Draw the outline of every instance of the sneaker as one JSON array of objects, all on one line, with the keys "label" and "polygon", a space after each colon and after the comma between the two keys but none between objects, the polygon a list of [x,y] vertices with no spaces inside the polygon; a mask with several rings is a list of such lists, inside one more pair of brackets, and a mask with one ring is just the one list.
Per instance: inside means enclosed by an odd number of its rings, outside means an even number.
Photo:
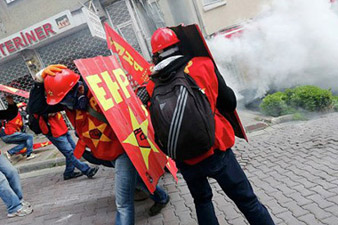
[{"label": "sneaker", "polygon": [[17,212],[12,213],[8,213],[8,215],[6,215],[10,218],[18,216],[20,217],[28,215],[32,213],[33,211],[33,209],[31,208],[26,206],[22,206]]},{"label": "sneaker", "polygon": [[31,154],[27,156],[27,160],[30,160],[35,158],[39,155],[37,155],[33,153],[31,153]]},{"label": "sneaker", "polygon": [[21,201],[22,206],[31,207],[31,205],[28,201],[22,200]]},{"label": "sneaker", "polygon": [[7,159],[11,162],[11,154],[10,154],[7,152],[5,152],[5,155]]},{"label": "sneaker", "polygon": [[99,169],[99,167],[94,167],[90,168],[87,174],[88,179],[89,178],[93,178],[93,177],[97,172]]},{"label": "sneaker", "polygon": [[83,173],[81,172],[74,172],[68,175],[64,175],[64,180],[67,180],[79,177],[83,175]]},{"label": "sneaker", "polygon": [[169,194],[167,200],[165,203],[161,203],[155,202],[151,208],[150,208],[148,212],[149,216],[154,216],[160,213],[163,208],[167,205],[170,199]]}]

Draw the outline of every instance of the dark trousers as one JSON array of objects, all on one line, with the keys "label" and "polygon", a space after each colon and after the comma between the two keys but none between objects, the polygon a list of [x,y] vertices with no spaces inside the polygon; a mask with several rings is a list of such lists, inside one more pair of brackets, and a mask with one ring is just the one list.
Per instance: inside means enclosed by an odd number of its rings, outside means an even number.
[{"label": "dark trousers", "polygon": [[233,200],[236,205],[245,216],[251,225],[273,225],[274,223],[270,215],[265,206],[261,204],[254,193],[252,188],[247,178],[230,148],[226,152],[216,150],[214,155],[195,165],[188,165],[177,161],[177,166],[182,174],[186,182],[194,200],[199,225],[219,225],[212,201],[212,190],[208,181],[207,176],[215,179],[229,198]]}]

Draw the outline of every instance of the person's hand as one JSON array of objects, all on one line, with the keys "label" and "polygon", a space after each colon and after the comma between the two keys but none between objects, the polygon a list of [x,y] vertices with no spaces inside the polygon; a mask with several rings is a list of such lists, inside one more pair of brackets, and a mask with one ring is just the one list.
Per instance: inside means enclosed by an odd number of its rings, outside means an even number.
[{"label": "person's hand", "polygon": [[43,83],[44,80],[46,76],[50,75],[51,76],[55,76],[56,71],[57,72],[61,72],[62,70],[68,68],[64,65],[60,64],[52,64],[54,65],[49,65],[49,66],[39,71],[34,77],[34,79],[36,82]]},{"label": "person's hand", "polygon": [[55,73],[60,72],[63,70],[61,69],[66,69],[68,68],[64,65],[60,64],[56,64],[54,65],[50,65],[43,70],[41,75],[43,79],[47,76],[49,75],[51,76],[55,76]]},{"label": "person's hand", "polygon": [[8,104],[13,105],[14,103],[13,97],[9,95],[5,97],[5,98],[8,103]]}]

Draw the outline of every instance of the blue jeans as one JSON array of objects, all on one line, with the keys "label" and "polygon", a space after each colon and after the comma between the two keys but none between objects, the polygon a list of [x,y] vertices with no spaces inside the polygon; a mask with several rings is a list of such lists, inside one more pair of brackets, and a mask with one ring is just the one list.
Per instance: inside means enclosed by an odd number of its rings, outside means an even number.
[{"label": "blue jeans", "polygon": [[69,132],[67,132],[67,133],[63,135],[58,137],[54,137],[49,135],[45,135],[58,149],[65,157],[66,159],[66,168],[64,172],[65,177],[66,176],[72,174],[74,171],[75,167],[80,170],[83,174],[87,174],[90,168],[86,163],[80,161],[80,160],[76,159],[73,153],[74,147],[75,149],[75,144]]},{"label": "blue jeans", "polygon": [[273,225],[274,223],[270,215],[265,206],[261,204],[254,193],[252,188],[244,172],[237,161],[231,149],[224,152],[216,149],[215,154],[195,165],[190,165],[180,162],[176,164],[183,176],[194,200],[199,225],[219,225],[212,202],[212,190],[208,181],[207,177],[214,178],[228,197],[232,199],[251,225]]},{"label": "blue jeans", "polygon": [[[134,215],[134,191],[136,186],[144,191],[149,193],[149,192],[136,170],[126,153],[124,153],[117,158],[113,163],[115,166],[115,194],[117,210],[115,225],[133,225],[135,220]],[[168,196],[164,190],[157,186],[157,187],[153,195],[150,195],[150,198],[156,202],[163,203],[167,202]]]},{"label": "blue jeans", "polygon": [[0,197],[4,202],[7,207],[8,213],[12,213],[15,212],[22,207],[21,202],[22,198],[23,198],[20,180],[17,170],[13,167],[9,161],[5,158],[3,154],[0,154]]},{"label": "blue jeans", "polygon": [[10,135],[6,135],[1,137],[1,138],[5,143],[10,144],[19,144],[9,150],[8,151],[9,154],[12,155],[18,152],[24,148],[26,147],[27,149],[26,155],[29,157],[33,150],[33,135],[25,133],[19,132],[17,132]]}]

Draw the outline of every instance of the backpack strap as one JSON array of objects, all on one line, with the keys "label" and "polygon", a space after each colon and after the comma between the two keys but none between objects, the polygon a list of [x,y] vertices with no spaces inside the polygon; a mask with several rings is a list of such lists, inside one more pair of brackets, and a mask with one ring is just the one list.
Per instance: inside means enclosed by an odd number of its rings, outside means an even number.
[{"label": "backpack strap", "polygon": [[102,122],[109,124],[105,116],[103,116],[105,115],[96,111],[92,108],[89,106],[87,110],[87,111],[89,114]]}]

